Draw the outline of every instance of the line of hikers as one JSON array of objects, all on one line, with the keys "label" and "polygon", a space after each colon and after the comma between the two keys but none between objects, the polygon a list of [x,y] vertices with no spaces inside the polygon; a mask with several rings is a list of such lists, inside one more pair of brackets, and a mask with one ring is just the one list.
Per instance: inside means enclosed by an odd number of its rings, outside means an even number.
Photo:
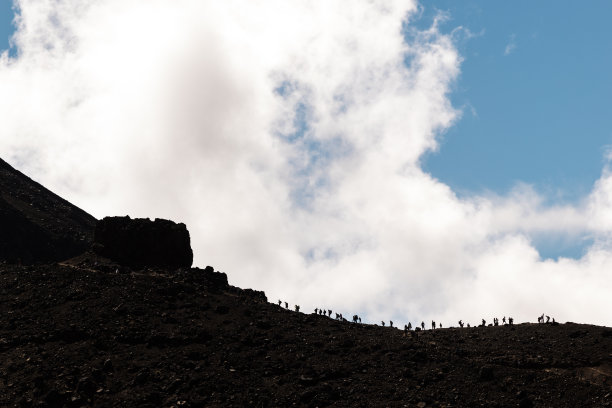
[{"label": "line of hikers", "polygon": [[543,313],[542,315],[538,317],[538,323],[552,323],[553,325],[557,323],[554,317],[552,318],[552,322],[549,320],[551,320],[550,316],[546,315]]},{"label": "line of hikers", "polygon": [[[543,314],[537,318],[538,322],[542,324],[547,323],[558,324],[553,317],[551,322],[551,316]],[[320,308],[314,308],[314,314],[317,315],[326,316],[331,318],[332,310]],[[502,319],[502,325],[513,325],[514,319],[511,317],[506,318],[505,315]],[[433,330],[442,328],[442,324],[431,320],[431,329]],[[357,315],[353,315],[352,320],[353,323],[362,323],[361,317]],[[335,320],[347,321],[341,313],[335,313]],[[415,331],[425,330],[425,323],[423,320],[419,326],[415,327]],[[278,300],[278,306],[282,307],[284,302],[284,308],[289,310],[289,303]],[[488,326],[499,326],[500,322],[498,318],[493,318],[493,323],[489,323]],[[412,330],[412,325],[410,321],[408,324],[404,325],[404,331],[406,332]],[[485,319],[482,319],[481,324],[477,327],[486,327],[487,323]],[[458,320],[458,325],[462,328],[466,325],[462,320]],[[294,308],[295,312],[300,312],[300,306],[295,304]],[[394,328],[394,323],[390,319],[389,323],[389,327]],[[381,325],[385,328],[386,322],[381,320]],[[468,323],[467,323],[467,329],[472,326]]]},{"label": "line of hikers", "polygon": [[[314,314],[324,316],[331,317],[333,311],[329,309],[318,308],[314,308]],[[283,302],[285,309],[289,310],[289,306],[288,302],[284,302],[278,299],[278,306],[283,308]],[[353,323],[361,323],[363,319],[357,315],[353,315],[352,319]],[[341,313],[335,313],[335,319],[342,321],[347,321]],[[295,313],[300,311],[300,306],[295,304],[294,309]]]}]

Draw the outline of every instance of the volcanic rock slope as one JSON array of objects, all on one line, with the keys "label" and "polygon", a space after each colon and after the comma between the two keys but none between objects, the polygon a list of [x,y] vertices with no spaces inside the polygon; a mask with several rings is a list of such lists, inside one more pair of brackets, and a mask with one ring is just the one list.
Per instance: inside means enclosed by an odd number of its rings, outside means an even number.
[{"label": "volcanic rock slope", "polygon": [[291,311],[267,301],[264,293],[228,286],[226,274],[194,268],[171,271],[160,269],[133,270],[90,255],[60,264],[30,266],[0,265],[0,406],[103,407],[327,407],[597,407],[610,405],[612,329],[578,324],[521,324],[509,326],[437,329],[407,334],[395,328],[351,323],[309,313]]},{"label": "volcanic rock slope", "polygon": [[85,251],[91,246],[96,219],[13,168],[0,158],[0,260],[15,262],[30,263],[56,261],[69,258]]},{"label": "volcanic rock slope", "polygon": [[[295,312],[268,302],[263,292],[229,286],[226,275],[212,269],[124,266],[91,251],[58,263],[40,263],[45,259],[57,261],[86,248],[95,224],[92,218],[0,161],[0,223],[0,353],[0,407],[404,407],[610,407],[612,376],[612,329],[571,323],[559,325],[540,324],[444,329],[405,333],[399,329],[340,321],[307,311]],[[39,263],[24,266],[7,262],[18,257]],[[335,310],[349,317],[355,311]]]}]

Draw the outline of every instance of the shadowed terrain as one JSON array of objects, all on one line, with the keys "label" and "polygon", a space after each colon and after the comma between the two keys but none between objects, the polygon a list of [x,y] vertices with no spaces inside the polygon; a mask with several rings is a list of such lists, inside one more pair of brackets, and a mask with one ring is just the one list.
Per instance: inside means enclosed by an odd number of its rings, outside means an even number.
[{"label": "shadowed terrain", "polygon": [[[90,242],[95,219],[0,162],[2,249],[0,256],[0,407],[34,407],[468,407],[606,407],[612,403],[612,329],[590,325],[529,323],[488,327],[450,328],[405,333],[395,328],[345,322],[306,311],[295,312],[269,302],[263,292],[231,286],[226,275],[211,268],[163,267],[156,261],[147,264],[146,253],[135,237],[150,228],[164,239],[177,233],[182,243],[161,264],[174,255],[181,265],[185,256],[191,265],[188,235],[184,225],[168,222],[120,219],[121,228],[112,229],[118,240],[137,249],[138,263],[129,262],[130,251],[120,251],[121,263],[102,256],[105,252],[86,250],[102,244]],[[29,266],[12,263],[17,257],[37,262]],[[133,222],[139,232],[135,235],[125,223]],[[354,311],[337,311],[349,316]]]},{"label": "shadowed terrain", "polygon": [[298,313],[267,302],[264,293],[227,286],[225,274],[199,269],[137,271],[90,257],[59,265],[21,267],[4,265],[0,269],[0,406],[105,406],[264,407],[293,406],[317,407],[428,406],[548,407],[609,406],[612,381],[612,329],[587,325],[520,324],[513,326],[437,329],[406,335],[399,329],[344,322],[317,315]]},{"label": "shadowed terrain", "polygon": [[59,261],[79,254],[88,249],[92,242],[96,219],[13,168],[0,158],[0,260],[29,263]]}]

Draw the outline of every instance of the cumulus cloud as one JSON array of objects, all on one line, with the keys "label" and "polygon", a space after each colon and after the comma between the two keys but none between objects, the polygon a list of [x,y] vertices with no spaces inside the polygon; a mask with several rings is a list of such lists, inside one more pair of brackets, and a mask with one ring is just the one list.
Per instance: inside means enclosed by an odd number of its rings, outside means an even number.
[{"label": "cumulus cloud", "polygon": [[[424,31],[412,27],[419,10],[415,1],[376,1],[347,3],[336,1],[245,1],[203,2],[196,0],[20,0],[15,59],[4,53],[0,58],[1,155],[15,166],[97,216],[127,214],[137,217],[163,217],[185,222],[190,228],[197,266],[210,264],[228,273],[231,284],[265,290],[270,298],[301,304],[303,311],[322,306],[375,321],[392,318],[396,322],[436,319],[447,326],[460,318],[474,322],[487,315],[513,315],[518,320],[533,319],[545,310],[560,319],[612,323],[607,316],[610,256],[609,233],[612,226],[612,178],[606,169],[590,195],[577,205],[548,205],[546,198],[529,186],[519,185],[505,196],[482,195],[461,198],[421,168],[422,154],[438,149],[437,137],[461,118],[461,112],[451,105],[449,95],[460,72],[461,59],[451,33],[443,33],[436,22]],[[593,244],[581,259],[542,260],[531,241],[539,234],[593,237]]]}]

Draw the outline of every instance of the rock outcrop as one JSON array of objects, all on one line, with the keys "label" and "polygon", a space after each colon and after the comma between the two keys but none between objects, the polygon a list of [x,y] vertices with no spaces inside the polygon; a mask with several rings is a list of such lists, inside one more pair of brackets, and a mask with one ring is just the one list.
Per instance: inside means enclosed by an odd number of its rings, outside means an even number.
[{"label": "rock outcrop", "polygon": [[144,267],[187,268],[191,267],[193,260],[193,254],[190,244],[189,232],[184,224],[162,219],[156,219],[152,221],[148,219],[132,219],[128,216],[123,217],[105,217],[96,224],[94,236],[94,251],[98,254],[130,267],[140,268]]}]

